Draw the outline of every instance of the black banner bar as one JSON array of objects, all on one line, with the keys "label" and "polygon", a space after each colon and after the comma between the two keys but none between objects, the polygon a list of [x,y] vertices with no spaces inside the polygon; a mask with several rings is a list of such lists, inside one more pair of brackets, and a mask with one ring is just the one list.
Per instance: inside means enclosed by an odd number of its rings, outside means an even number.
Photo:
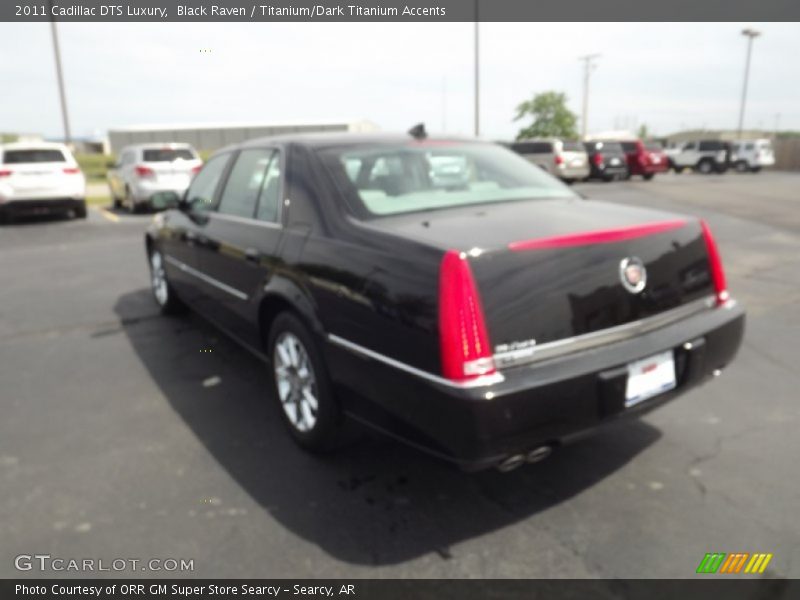
[{"label": "black banner bar", "polygon": [[485,600],[521,598],[546,600],[562,598],[578,600],[635,599],[659,600],[676,599],[764,600],[797,598],[800,593],[800,583],[796,580],[762,578],[705,576],[686,580],[396,580],[113,580],[87,580],[75,579],[53,580],[0,580],[0,597],[4,599],[19,598],[40,598],[66,600],[93,598],[139,598],[143,600],[171,598],[177,600],[217,598],[225,600],[247,598],[286,600],[321,600],[329,597],[338,600],[439,600],[451,598]]},{"label": "black banner bar", "polygon": [[650,2],[639,0],[420,0],[340,0],[107,0],[3,0],[0,4],[0,21],[15,22],[56,21],[97,22],[374,22],[468,22],[477,20],[485,22],[518,21],[544,22],[674,21],[686,22],[703,21],[800,21],[800,2],[793,0],[678,0]]}]

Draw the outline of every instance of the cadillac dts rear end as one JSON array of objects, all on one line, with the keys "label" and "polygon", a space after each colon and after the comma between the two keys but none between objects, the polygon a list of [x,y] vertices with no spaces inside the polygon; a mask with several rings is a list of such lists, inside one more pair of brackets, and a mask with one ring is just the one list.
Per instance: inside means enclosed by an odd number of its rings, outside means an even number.
[{"label": "cadillac dts rear end", "polygon": [[517,240],[495,250],[447,250],[441,261],[438,309],[442,378],[413,384],[413,394],[417,397],[414,427],[423,433],[421,440],[435,440],[435,450],[471,471],[495,466],[504,471],[546,457],[555,447],[619,417],[639,415],[668,401],[721,372],[734,358],[743,337],[744,311],[729,295],[717,246],[706,223],[692,219],[671,219]]}]

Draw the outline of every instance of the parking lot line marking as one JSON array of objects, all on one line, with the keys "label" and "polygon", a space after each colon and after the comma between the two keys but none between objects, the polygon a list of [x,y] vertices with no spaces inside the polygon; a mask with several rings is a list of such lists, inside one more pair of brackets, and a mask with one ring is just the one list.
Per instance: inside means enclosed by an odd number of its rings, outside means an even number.
[{"label": "parking lot line marking", "polygon": [[116,223],[120,221],[120,218],[115,214],[111,212],[104,208],[100,208],[94,207],[104,217],[108,220]]}]

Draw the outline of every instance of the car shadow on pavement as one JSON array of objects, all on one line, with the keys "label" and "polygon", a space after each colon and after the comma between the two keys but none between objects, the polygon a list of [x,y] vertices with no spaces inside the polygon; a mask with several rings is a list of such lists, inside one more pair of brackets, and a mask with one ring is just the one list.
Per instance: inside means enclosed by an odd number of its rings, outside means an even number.
[{"label": "car shadow on pavement", "polygon": [[[315,456],[296,448],[281,422],[277,404],[270,396],[265,365],[194,314],[175,318],[159,317],[148,289],[122,295],[114,307],[130,344],[169,404],[223,469],[276,521],[339,560],[362,565],[393,565],[435,552],[446,560],[457,554],[456,544],[520,522],[570,499],[611,475],[660,438],[660,431],[640,420],[629,420],[554,453],[548,460],[504,474],[494,471],[470,474],[388,439],[367,436],[330,456]],[[534,521],[533,531],[549,537],[544,522],[539,529]]]}]

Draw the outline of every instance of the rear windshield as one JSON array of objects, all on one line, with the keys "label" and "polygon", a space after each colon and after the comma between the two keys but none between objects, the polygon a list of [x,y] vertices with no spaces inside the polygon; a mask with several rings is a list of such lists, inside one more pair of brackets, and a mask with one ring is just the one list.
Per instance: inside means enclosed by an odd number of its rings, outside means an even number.
[{"label": "rear windshield", "polygon": [[644,144],[645,148],[649,151],[658,152],[663,151],[663,149],[662,145],[658,142],[652,141],[648,141],[650,142],[644,142]]},{"label": "rear windshield", "polygon": [[192,150],[184,148],[180,149],[151,149],[143,151],[143,158],[144,162],[170,162],[181,159],[184,160],[192,160],[196,158]]},{"label": "rear windshield", "polygon": [[23,150],[6,150],[3,155],[3,162],[7,164],[32,163],[61,162],[67,162],[64,155],[59,149],[27,149]]},{"label": "rear windshield", "polygon": [[549,142],[518,142],[511,145],[512,150],[520,154],[536,154],[549,153],[553,152],[553,145]]},{"label": "rear windshield", "polygon": [[586,144],[589,151],[595,151],[603,153],[623,153],[622,145],[617,142],[590,142]]},{"label": "rear windshield", "polygon": [[563,150],[571,152],[583,152],[584,150],[583,144],[581,142],[573,141],[564,141],[563,144]]},{"label": "rear windshield", "polygon": [[411,142],[392,144],[348,146],[322,149],[318,151],[322,159],[348,196],[374,216],[379,216],[477,204],[541,198],[575,198],[575,194],[566,186],[516,154],[497,145],[470,143]]}]

